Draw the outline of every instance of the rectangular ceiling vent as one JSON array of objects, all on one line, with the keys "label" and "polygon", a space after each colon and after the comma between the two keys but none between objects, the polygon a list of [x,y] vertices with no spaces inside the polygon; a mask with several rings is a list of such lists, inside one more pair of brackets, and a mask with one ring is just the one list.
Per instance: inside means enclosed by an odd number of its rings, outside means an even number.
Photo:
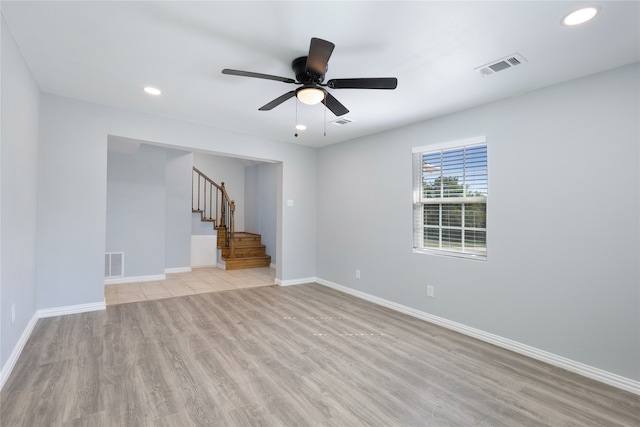
[{"label": "rectangular ceiling vent", "polygon": [[349,123],[353,122],[353,120],[348,118],[339,118],[330,123],[332,123],[336,125],[345,125]]},{"label": "rectangular ceiling vent", "polygon": [[112,252],[110,253],[105,253],[105,278],[124,277],[124,252]]},{"label": "rectangular ceiling vent", "polygon": [[475,71],[479,71],[483,77],[488,76],[493,74],[522,64],[528,61],[521,55],[519,53],[515,53],[506,57],[492,62],[488,64],[482,66],[475,69]]}]

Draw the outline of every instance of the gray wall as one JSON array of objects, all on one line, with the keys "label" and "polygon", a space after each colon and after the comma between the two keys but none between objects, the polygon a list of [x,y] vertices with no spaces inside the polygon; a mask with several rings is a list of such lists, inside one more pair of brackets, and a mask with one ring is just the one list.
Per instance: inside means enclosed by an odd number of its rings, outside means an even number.
[{"label": "gray wall", "polygon": [[[36,224],[38,185],[39,91],[4,20],[0,14],[1,46],[1,88],[0,185],[1,202],[0,211],[0,370],[4,367],[17,343],[36,311]],[[11,308],[15,303],[15,322],[11,317]]]},{"label": "gray wall", "polygon": [[244,224],[245,222],[245,231],[253,233],[259,233],[260,224],[259,205],[259,164],[245,167],[245,177],[244,182],[245,186],[244,191],[245,198],[244,196],[246,206]]},{"label": "gray wall", "polygon": [[164,274],[166,268],[182,268],[190,266],[191,204],[191,185],[192,153],[145,144],[136,143],[133,149],[118,150],[127,142],[122,139],[110,137],[107,170],[106,252],[125,252],[125,277],[151,276]]},{"label": "gray wall", "polygon": [[193,215],[191,211],[191,201],[193,154],[188,152],[166,149],[166,213],[165,234],[166,238],[165,257],[165,268],[181,268],[190,267],[191,263],[190,253],[191,249],[191,219]]},{"label": "gray wall", "polygon": [[211,222],[206,222],[201,220],[201,215],[199,214],[193,213],[191,219],[191,235],[213,235],[217,234],[217,233]]},{"label": "gray wall", "polygon": [[[639,68],[636,64],[426,122],[342,144],[332,145],[318,150],[318,274],[320,278],[636,380],[640,379],[639,193]],[[486,262],[412,253],[412,210],[411,147],[486,135],[489,153],[488,258]],[[426,298],[426,284],[435,286],[435,298]],[[355,279],[355,269],[361,269],[361,280]]]},{"label": "gray wall", "polygon": [[267,254],[271,256],[271,261],[273,265],[277,262],[276,241],[277,222],[276,220],[277,208],[277,164],[269,163],[259,163],[245,168],[245,230],[249,232],[260,234],[262,238],[262,242],[266,247]]},{"label": "gray wall", "polygon": [[124,276],[129,277],[164,274],[165,256],[166,192],[165,187],[166,161],[166,153],[164,149],[147,145],[142,143],[134,153],[109,152],[107,163],[107,204],[106,227],[106,252],[124,252],[125,256]]}]

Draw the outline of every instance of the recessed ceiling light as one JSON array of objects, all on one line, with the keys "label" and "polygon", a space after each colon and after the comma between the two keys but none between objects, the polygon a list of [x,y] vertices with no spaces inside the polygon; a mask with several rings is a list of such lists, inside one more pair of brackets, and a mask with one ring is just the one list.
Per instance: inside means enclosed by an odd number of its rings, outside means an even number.
[{"label": "recessed ceiling light", "polygon": [[598,7],[588,7],[579,9],[568,14],[562,19],[562,24],[566,26],[573,26],[582,24],[592,19],[596,16],[599,11]]},{"label": "recessed ceiling light", "polygon": [[307,129],[306,125],[302,124],[298,124],[294,127],[298,130],[305,130]]},{"label": "recessed ceiling light", "polygon": [[151,95],[156,95],[156,96],[161,94],[161,92],[158,88],[148,86],[143,88],[144,92]]}]

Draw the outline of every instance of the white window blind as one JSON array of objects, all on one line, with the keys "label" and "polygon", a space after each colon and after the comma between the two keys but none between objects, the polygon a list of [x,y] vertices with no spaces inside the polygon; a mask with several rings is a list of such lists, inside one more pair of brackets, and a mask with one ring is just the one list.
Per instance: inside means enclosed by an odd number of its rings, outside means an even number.
[{"label": "white window blind", "polygon": [[488,191],[487,145],[483,137],[472,140],[414,149],[413,160],[414,182],[414,250],[437,251],[443,254],[486,258],[487,248],[486,210]]}]

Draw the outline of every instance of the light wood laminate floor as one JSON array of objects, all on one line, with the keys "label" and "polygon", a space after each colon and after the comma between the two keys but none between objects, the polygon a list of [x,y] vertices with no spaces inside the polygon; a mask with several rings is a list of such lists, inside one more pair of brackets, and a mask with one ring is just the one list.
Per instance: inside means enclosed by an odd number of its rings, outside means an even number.
[{"label": "light wood laminate floor", "polygon": [[1,394],[0,426],[27,426],[491,426],[640,426],[640,397],[316,284],[287,287],[267,286],[108,306],[104,311],[40,319]]}]

